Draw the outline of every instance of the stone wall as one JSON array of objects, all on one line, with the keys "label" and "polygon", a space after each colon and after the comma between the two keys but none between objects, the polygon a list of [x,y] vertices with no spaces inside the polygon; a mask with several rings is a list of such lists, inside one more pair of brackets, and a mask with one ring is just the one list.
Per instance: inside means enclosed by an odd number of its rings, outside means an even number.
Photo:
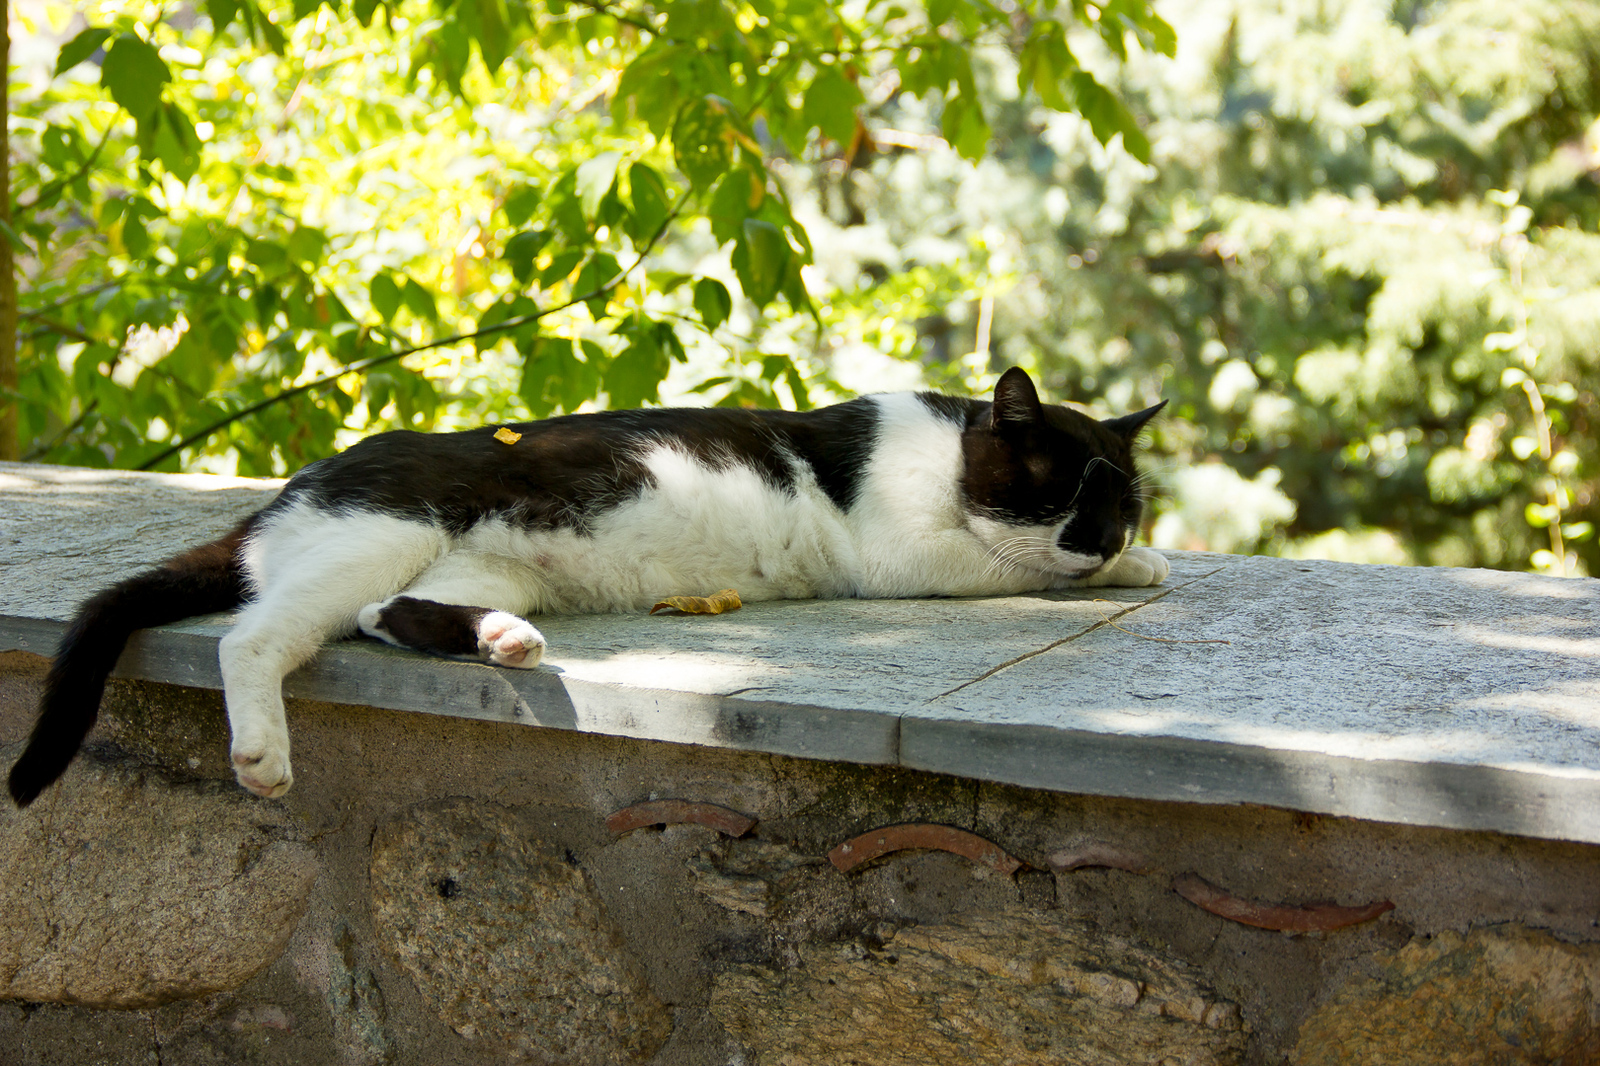
[{"label": "stone wall", "polygon": [[[290,704],[298,783],[283,801],[257,801],[232,786],[218,693],[121,680],[112,684],[93,750],[28,812],[0,811],[0,1064],[451,1064],[878,1064],[1581,1063],[1600,1061],[1600,847],[1480,833],[1396,826],[1275,810],[1096,798],[921,773],[300,701]],[[0,735],[8,761],[30,725],[43,659],[0,654]],[[622,809],[664,798],[716,805],[754,819],[749,826],[701,805],[607,820]],[[862,847],[886,853],[853,866],[838,849],[866,833]]]}]

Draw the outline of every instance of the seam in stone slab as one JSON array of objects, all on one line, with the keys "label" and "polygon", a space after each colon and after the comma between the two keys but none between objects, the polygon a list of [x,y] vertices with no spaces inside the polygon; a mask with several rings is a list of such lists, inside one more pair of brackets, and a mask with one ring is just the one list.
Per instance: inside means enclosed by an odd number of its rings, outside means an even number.
[{"label": "seam in stone slab", "polygon": [[1107,626],[1141,608],[1159,601],[1167,596],[1213,576],[1227,567],[1220,567],[1180,585],[1173,586],[1146,600],[1138,602],[1108,617],[1095,622],[1078,632],[1022,654],[995,666],[976,677],[924,701],[925,706],[985,680],[1011,667],[1078,639]]}]

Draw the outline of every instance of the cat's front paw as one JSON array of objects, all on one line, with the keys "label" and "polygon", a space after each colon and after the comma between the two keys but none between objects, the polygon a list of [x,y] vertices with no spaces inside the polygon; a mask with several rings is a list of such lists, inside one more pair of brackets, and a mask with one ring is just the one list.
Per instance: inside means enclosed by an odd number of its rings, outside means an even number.
[{"label": "cat's front paw", "polygon": [[260,797],[275,798],[284,795],[291,787],[293,780],[287,744],[265,740],[247,741],[234,743],[231,753],[236,778],[241,786]]},{"label": "cat's front paw", "polygon": [[1091,576],[1087,583],[1093,586],[1144,587],[1161,584],[1170,574],[1170,567],[1163,555],[1153,549],[1142,547],[1131,547],[1124,551],[1111,565]]},{"label": "cat's front paw", "polygon": [[541,661],[547,643],[538,630],[525,620],[513,615],[497,611],[484,616],[476,628],[480,656],[497,665],[521,668],[533,668]]}]

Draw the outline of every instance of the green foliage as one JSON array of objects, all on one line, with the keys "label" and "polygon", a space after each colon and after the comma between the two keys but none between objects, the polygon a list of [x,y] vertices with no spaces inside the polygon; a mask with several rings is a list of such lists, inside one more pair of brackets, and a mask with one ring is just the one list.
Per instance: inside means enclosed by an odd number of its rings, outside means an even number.
[{"label": "green foliage", "polygon": [[[816,254],[784,179],[801,168],[846,156],[873,116],[867,89],[922,93],[962,152],[975,159],[988,148],[987,101],[972,74],[972,50],[1009,36],[1034,13],[940,0],[926,9],[872,3],[840,7],[809,0],[677,0],[631,4],[511,0],[324,0],[207,0],[199,14],[140,0],[103,0],[24,11],[36,48],[20,57],[13,142],[24,335],[18,403],[24,454],[54,462],[286,474],[365,431],[392,426],[448,427],[604,405],[654,403],[675,366],[720,402],[807,405],[831,380],[817,335],[834,292],[807,279]],[[1143,0],[1076,7],[1106,41],[1131,36],[1171,54],[1170,33]],[[1136,136],[1123,110],[1102,131]],[[1057,107],[1108,107],[1079,93]]]},{"label": "green foliage", "polygon": [[[857,212],[831,211],[837,231],[810,226],[819,248],[873,225],[902,256],[885,262],[891,274],[958,260],[957,234],[984,234],[976,276],[1015,282],[975,287],[897,342],[951,367],[976,348],[985,364],[1034,366],[1057,395],[1109,413],[1172,400],[1150,431],[1166,487],[1153,534],[1164,545],[1600,574],[1593,516],[1600,479],[1596,377],[1600,367],[1600,3],[1562,0],[1321,3],[1216,0],[1167,6],[1184,49],[1178,64],[1121,52],[1086,27],[1034,22],[1019,52],[975,52],[974,82],[1035,87],[987,111],[995,136],[991,163],[956,169],[935,152],[886,152],[844,186]],[[1149,167],[1134,142],[1103,148],[1120,108],[1148,117]],[[1079,69],[1116,95],[1104,111],[1072,87]],[[911,132],[934,125],[902,99],[889,123]],[[987,288],[994,311],[987,332],[980,311]],[[1078,115],[1049,113],[1048,104],[1072,103]]]},{"label": "green foliage", "polygon": [[371,429],[462,426],[673,397],[803,408],[860,387],[986,387],[1003,365],[1029,366],[1054,393],[1106,413],[1172,400],[1150,433],[1167,490],[1152,532],[1162,545],[1600,573],[1593,513],[1600,475],[1595,378],[1600,358],[1600,4],[1593,0],[1361,0],[1348,4],[1222,0],[1164,5],[1178,32],[1143,0],[997,6],[968,2],[406,0],[402,3],[210,0],[178,27],[157,3],[102,1],[24,10],[13,82],[13,164],[22,312],[18,409],[24,453],[53,462],[284,474]]}]

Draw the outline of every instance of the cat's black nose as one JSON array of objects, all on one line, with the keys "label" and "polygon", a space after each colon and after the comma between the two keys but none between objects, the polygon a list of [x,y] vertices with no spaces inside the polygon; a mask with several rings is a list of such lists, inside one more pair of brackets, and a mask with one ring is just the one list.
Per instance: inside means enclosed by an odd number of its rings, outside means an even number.
[{"label": "cat's black nose", "polygon": [[1063,530],[1058,542],[1063,550],[1078,554],[1091,555],[1097,554],[1108,561],[1125,549],[1127,530],[1119,523],[1106,522],[1090,526],[1072,527]]},{"label": "cat's black nose", "polygon": [[1126,544],[1127,536],[1125,528],[1119,524],[1105,526],[1100,532],[1099,550],[1103,557],[1109,560],[1124,550]]}]

